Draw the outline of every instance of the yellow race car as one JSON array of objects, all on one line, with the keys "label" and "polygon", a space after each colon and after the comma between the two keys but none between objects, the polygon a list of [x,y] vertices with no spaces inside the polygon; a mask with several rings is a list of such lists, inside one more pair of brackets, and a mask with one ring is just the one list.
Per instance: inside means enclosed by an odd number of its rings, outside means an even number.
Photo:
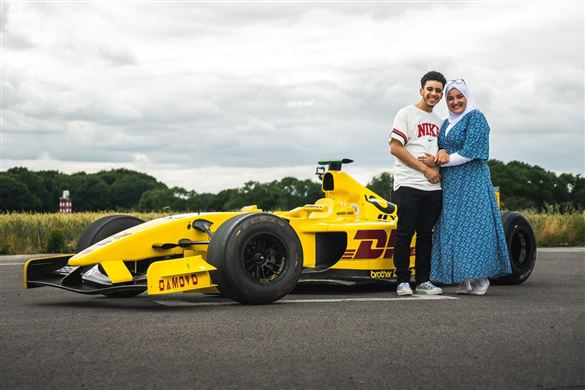
[{"label": "yellow race car", "polygon": [[[169,216],[145,222],[132,216],[116,215],[101,218],[88,227],[78,241],[76,253],[28,260],[24,267],[24,284],[26,288],[51,286],[86,294],[101,294],[112,297],[129,297],[145,292],[150,295],[183,292],[218,292],[236,301],[247,304],[267,304],[278,300],[289,293],[301,282],[324,283],[361,283],[395,279],[393,256],[397,219],[395,206],[356,181],[341,168],[353,160],[320,161],[316,173],[321,181],[324,197],[315,202],[288,211],[264,212],[255,206],[248,206],[237,212],[194,213]],[[503,212],[502,217],[510,255],[513,274],[497,281],[514,284],[523,283],[531,274],[536,259],[536,243],[530,223],[518,212]],[[411,267],[414,266],[414,237],[411,246]]]}]

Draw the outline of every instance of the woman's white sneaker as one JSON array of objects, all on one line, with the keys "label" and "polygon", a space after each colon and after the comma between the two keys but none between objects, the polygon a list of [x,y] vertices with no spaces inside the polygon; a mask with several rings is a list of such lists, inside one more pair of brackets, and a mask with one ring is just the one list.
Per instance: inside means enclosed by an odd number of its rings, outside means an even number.
[{"label": "woman's white sneaker", "polygon": [[489,287],[490,283],[489,279],[480,279],[476,281],[476,282],[470,293],[470,294],[475,295],[485,295]]},{"label": "woman's white sneaker", "polygon": [[434,285],[429,281],[416,285],[416,292],[417,294],[426,295],[438,295],[442,294],[442,289]]},{"label": "woman's white sneaker", "polygon": [[470,294],[472,290],[471,280],[465,280],[459,284],[456,290],[456,294]]}]

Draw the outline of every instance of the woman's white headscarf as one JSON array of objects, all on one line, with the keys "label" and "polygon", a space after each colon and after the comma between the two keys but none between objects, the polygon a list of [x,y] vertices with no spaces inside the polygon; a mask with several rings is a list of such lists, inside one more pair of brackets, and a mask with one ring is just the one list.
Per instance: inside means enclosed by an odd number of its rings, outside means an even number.
[{"label": "woman's white headscarf", "polygon": [[454,114],[449,108],[449,113],[448,120],[451,127],[457,123],[460,120],[468,113],[476,109],[477,109],[472,98],[468,88],[464,81],[456,84],[455,82],[449,83],[448,81],[445,91],[444,95],[446,99],[450,90],[455,89],[459,91],[465,96],[467,100],[467,104],[466,108],[464,112],[460,114]]}]

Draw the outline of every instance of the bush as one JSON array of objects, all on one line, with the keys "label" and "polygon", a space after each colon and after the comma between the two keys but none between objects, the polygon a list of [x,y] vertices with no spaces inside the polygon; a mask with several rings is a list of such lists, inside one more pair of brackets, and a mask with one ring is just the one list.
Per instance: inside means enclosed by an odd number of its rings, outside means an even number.
[{"label": "bush", "polygon": [[571,214],[549,213],[538,213],[530,211],[524,211],[523,214],[529,221],[535,233],[537,245],[541,247],[560,246],[585,246],[585,212],[578,212]]},{"label": "bush", "polygon": [[7,243],[1,242],[0,243],[0,255],[7,255],[11,254],[10,249]]},{"label": "bush", "polygon": [[47,253],[59,253],[66,252],[65,238],[62,230],[50,230],[48,237],[47,245],[46,249]]}]

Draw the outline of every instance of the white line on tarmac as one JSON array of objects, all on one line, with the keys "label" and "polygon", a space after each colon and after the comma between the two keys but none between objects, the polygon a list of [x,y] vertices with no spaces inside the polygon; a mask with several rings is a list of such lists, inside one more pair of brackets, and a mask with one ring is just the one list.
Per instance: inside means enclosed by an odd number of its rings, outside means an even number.
[{"label": "white line on tarmac", "polygon": [[550,253],[568,253],[572,252],[581,253],[585,252],[585,247],[539,247],[538,249],[537,247],[537,252]]},{"label": "white line on tarmac", "polygon": [[164,300],[166,301],[153,300],[153,302],[157,303],[164,306],[178,307],[181,306],[212,306],[231,305],[235,305],[239,303],[235,302],[190,302],[178,300]]},{"label": "white line on tarmac", "polygon": [[[329,303],[352,302],[369,302],[392,301],[397,301],[408,300],[412,301],[431,300],[458,300],[459,298],[450,296],[440,295],[416,295],[406,297],[392,297],[384,298],[380,297],[362,298],[337,298],[315,299],[287,299],[276,302],[273,304],[316,303]],[[211,306],[236,305],[236,302],[192,302],[181,300],[153,300],[153,302],[166,306],[178,307],[181,306]]]}]

